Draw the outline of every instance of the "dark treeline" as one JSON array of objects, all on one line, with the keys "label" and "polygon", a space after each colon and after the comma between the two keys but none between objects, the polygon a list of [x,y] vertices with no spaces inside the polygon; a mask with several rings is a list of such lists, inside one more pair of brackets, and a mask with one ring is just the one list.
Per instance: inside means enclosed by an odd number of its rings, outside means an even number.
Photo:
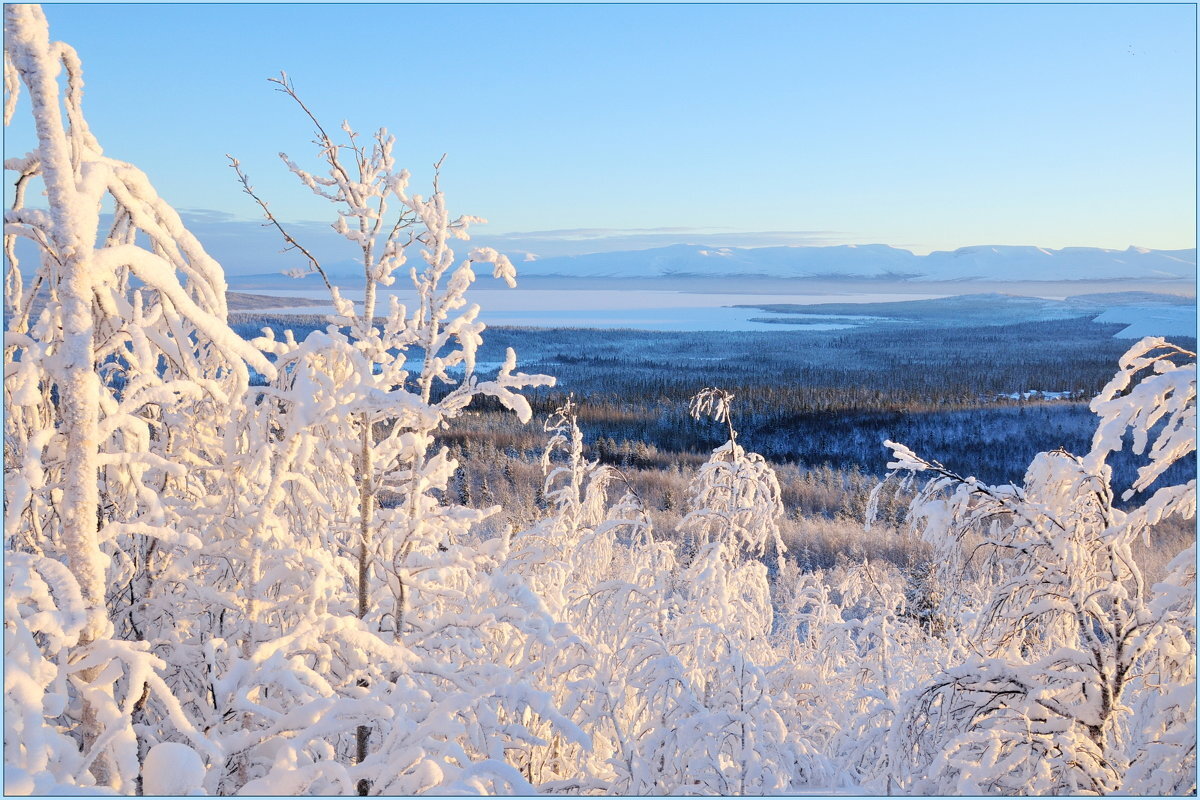
[{"label": "dark treeline", "polygon": [[[887,460],[884,439],[903,442],[952,468],[960,466],[987,483],[1019,481],[1034,455],[1050,446],[1081,454],[1088,450],[1096,422],[1086,403],[1110,378],[1129,342],[1112,335],[1122,327],[1075,319],[955,327],[871,326],[836,331],[688,332],[490,327],[478,357],[483,374],[513,346],[521,371],[555,375],[557,386],[529,393],[536,418],[545,419],[570,393],[580,401],[580,422],[593,457],[621,466],[652,470],[700,461],[722,441],[718,427],[695,422],[688,415],[688,399],[704,386],[719,386],[736,394],[734,413],[742,444],[777,463],[883,475]],[[476,399],[472,415],[443,437],[451,446],[480,436],[501,451],[530,456],[545,445],[539,425],[518,426],[494,401]],[[253,337],[261,327],[291,328],[299,339],[325,324],[317,315],[233,314],[235,330]],[[1132,460],[1118,456],[1113,461],[1118,488],[1133,480]],[[1071,400],[1010,397],[1016,393],[1035,392],[1067,393]],[[1196,467],[1194,463],[1174,467],[1169,481]],[[1195,347],[1193,339],[1178,344]]]},{"label": "dark treeline", "polygon": [[689,333],[616,330],[488,330],[497,361],[505,346],[514,346],[526,365],[546,368],[559,378],[559,388],[596,399],[638,401],[658,397],[673,399],[714,381],[738,395],[742,410],[910,410],[991,404],[995,395],[1034,390],[1092,395],[1105,383],[1129,342],[1112,337],[1122,326],[1095,324],[1088,318],[953,328],[885,327],[868,326],[840,331],[794,331]]}]

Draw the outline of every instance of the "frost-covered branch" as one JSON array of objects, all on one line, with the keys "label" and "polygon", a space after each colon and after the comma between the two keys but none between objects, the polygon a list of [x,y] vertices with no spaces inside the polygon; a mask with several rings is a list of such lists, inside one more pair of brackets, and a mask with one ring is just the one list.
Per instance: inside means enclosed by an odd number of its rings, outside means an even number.
[{"label": "frost-covered branch", "polygon": [[[911,505],[908,520],[937,550],[944,585],[953,586],[959,608],[971,609],[974,623],[963,633],[980,644],[978,660],[949,670],[908,698],[895,746],[909,758],[912,791],[934,791],[952,785],[969,793],[1020,790],[1110,792],[1122,785],[1120,748],[1131,710],[1127,697],[1134,686],[1151,705],[1155,692],[1138,675],[1165,658],[1176,665],[1179,649],[1195,650],[1179,638],[1182,624],[1178,587],[1168,582],[1148,590],[1129,545],[1167,515],[1195,516],[1195,482],[1161,488],[1139,507],[1126,512],[1114,507],[1107,455],[1122,448],[1125,435],[1133,435],[1133,451],[1150,459],[1125,499],[1146,488],[1172,464],[1195,452],[1195,355],[1156,338],[1137,343],[1121,360],[1121,370],[1091,404],[1100,419],[1091,452],[1083,459],[1060,450],[1037,455],[1021,486],[993,487],[960,476],[892,441],[890,469],[935,474]],[[1174,668],[1179,678],[1194,682],[1194,670]],[[1194,571],[1171,576],[1194,586]],[[1006,765],[1004,772],[982,768],[999,760]],[[1037,759],[1056,754],[1046,765]]]}]

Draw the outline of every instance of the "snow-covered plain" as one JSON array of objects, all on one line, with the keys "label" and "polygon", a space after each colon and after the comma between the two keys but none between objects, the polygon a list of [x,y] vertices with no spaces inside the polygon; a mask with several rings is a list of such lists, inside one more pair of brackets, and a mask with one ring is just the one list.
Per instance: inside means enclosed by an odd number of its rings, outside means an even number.
[{"label": "snow-covered plain", "polygon": [[1121,306],[1110,308],[1096,318],[1096,322],[1113,323],[1129,323],[1127,327],[1114,335],[1119,338],[1138,339],[1148,336],[1162,336],[1167,337],[1180,336],[1195,337],[1197,332],[1197,310],[1195,305],[1185,306],[1146,305],[1142,306]]},{"label": "snow-covered plain", "polygon": [[[750,305],[764,301],[800,304],[825,303],[872,303],[895,298],[878,293],[808,294],[708,293],[653,290],[609,290],[528,289],[498,290],[483,286],[472,290],[472,299],[481,305],[480,319],[489,325],[547,327],[627,328],[647,330],[693,331],[742,331],[792,329],[815,330],[835,330],[849,327],[868,318],[843,317],[836,319],[821,315],[790,315],[788,323],[764,323],[753,320],[764,315]],[[270,295],[311,299],[329,296],[324,289],[270,289]],[[418,300],[414,290],[387,290],[379,292],[384,301],[393,296],[410,307]],[[309,314],[334,312],[332,306],[309,306],[292,308],[281,306],[273,309]],[[906,297],[913,300],[938,298],[943,295],[918,293]]]},{"label": "snow-covered plain", "polygon": [[[1073,298],[1055,295],[1038,296],[933,294],[916,292],[899,295],[858,289],[850,282],[842,292],[788,293],[754,291],[755,279],[747,278],[744,292],[674,291],[659,289],[608,289],[520,288],[505,290],[490,288],[485,284],[472,290],[472,299],[482,307],[478,318],[490,326],[613,328],[685,332],[798,330],[832,331],[874,324],[902,321],[913,324],[938,325],[987,313],[996,324],[1029,319],[1054,319],[1089,316],[1102,323],[1130,323],[1115,336],[1122,338],[1141,338],[1145,336],[1195,336],[1197,307],[1184,299],[1166,295],[1156,302],[1138,302],[1146,293],[1114,293]],[[285,299],[275,304],[260,300],[255,310],[281,313],[332,314],[333,305],[289,305]],[[300,298],[309,303],[329,298],[325,289],[293,288],[281,281],[279,287],[268,290],[271,297]],[[419,299],[414,290],[384,289],[378,292],[383,303],[393,297],[409,307]],[[863,314],[854,313],[854,306],[862,306]]]}]

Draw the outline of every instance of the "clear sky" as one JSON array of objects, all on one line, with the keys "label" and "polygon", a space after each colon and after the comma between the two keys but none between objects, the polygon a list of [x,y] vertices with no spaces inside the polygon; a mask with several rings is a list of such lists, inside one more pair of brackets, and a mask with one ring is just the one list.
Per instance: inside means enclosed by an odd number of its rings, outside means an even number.
[{"label": "clear sky", "polygon": [[[225,153],[235,154],[281,218],[296,220],[330,219],[328,208],[292,179],[275,155],[281,150],[312,165],[311,126],[265,79],[285,68],[308,103],[330,128],[345,118],[362,131],[386,125],[398,137],[397,156],[423,184],[437,158],[448,152],[442,183],[453,210],[490,218],[486,231],[520,247],[578,252],[680,242],[713,244],[887,243],[921,252],[977,244],[1182,248],[1195,244],[1196,12],[1193,5],[59,5],[46,5],[52,36],[74,45],[84,62],[85,113],[107,153],[137,163],[173,205],[252,219],[256,210],[225,165]],[[33,142],[24,116],[6,134],[5,153],[24,152]]]}]

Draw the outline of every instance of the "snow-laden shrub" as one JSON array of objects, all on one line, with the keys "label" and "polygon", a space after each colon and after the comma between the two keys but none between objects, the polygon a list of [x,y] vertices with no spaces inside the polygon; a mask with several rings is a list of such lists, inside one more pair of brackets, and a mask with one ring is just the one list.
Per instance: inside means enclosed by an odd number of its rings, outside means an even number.
[{"label": "snow-laden shrub", "polygon": [[[933,475],[911,507],[911,522],[935,548],[961,648],[962,658],[908,693],[892,735],[893,752],[905,755],[897,776],[902,786],[918,792],[1107,793],[1124,789],[1127,776],[1135,786],[1193,786],[1195,778],[1194,707],[1180,701],[1179,687],[1195,686],[1195,569],[1178,568],[1162,583],[1148,588],[1129,546],[1166,515],[1195,516],[1195,483],[1160,487],[1131,512],[1114,507],[1107,456],[1122,447],[1128,434],[1134,452],[1149,456],[1125,498],[1148,489],[1170,464],[1195,453],[1196,355],[1152,337],[1137,343],[1122,359],[1120,371],[1091,405],[1100,418],[1091,451],[1083,458],[1061,451],[1040,454],[1031,465],[1022,486],[991,486],[957,474],[892,442],[892,468]],[[1171,764],[1170,776],[1150,777],[1144,761],[1153,753]],[[1190,734],[1182,720],[1192,713]]]}]

